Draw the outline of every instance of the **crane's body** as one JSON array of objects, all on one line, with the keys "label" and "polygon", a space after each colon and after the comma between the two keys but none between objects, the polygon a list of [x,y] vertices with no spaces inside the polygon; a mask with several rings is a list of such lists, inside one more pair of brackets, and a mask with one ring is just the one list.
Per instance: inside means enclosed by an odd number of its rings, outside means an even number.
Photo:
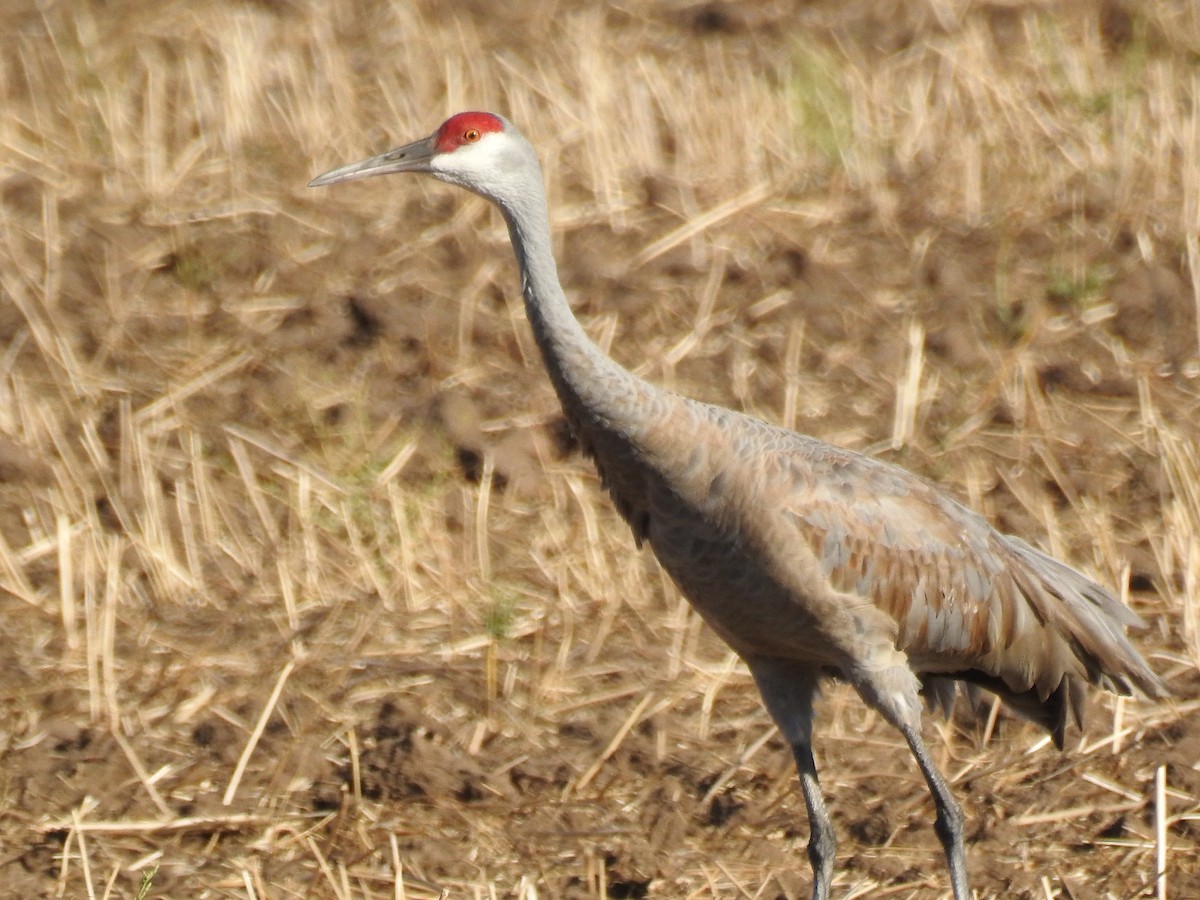
[{"label": "crane's body", "polygon": [[828,898],[834,857],[834,832],[819,788],[812,753],[812,703],[819,679],[830,674],[846,679],[904,735],[931,789],[956,900],[968,899],[961,813],[921,738],[921,693],[945,710],[960,681],[984,687],[1051,732],[1060,748],[1067,724],[1080,721],[1086,686],[1159,697],[1167,690],[1123,634],[1138,618],[1103,587],[1014,537],[1006,536],[926,481],[893,465],[774,426],[744,414],[683,398],[639,379],[602,353],[574,318],[557,277],[541,173],[533,149],[507,121],[488,113],[461,113],[428,138],[318,177],[316,185],[394,172],[423,172],[479,193],[496,203],[506,219],[520,270],[528,318],[564,412],[638,543],[648,543],[664,569],[704,619],[748,664],[770,713],[793,749],[808,812],[815,900]]}]

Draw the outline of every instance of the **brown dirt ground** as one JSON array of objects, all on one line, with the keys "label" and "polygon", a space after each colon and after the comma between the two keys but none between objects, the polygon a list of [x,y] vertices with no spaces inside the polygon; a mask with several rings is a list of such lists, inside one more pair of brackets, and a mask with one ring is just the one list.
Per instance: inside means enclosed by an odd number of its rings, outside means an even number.
[{"label": "brown dirt ground", "polygon": [[[149,199],[106,191],[104,166],[93,160],[53,202],[59,264],[53,305],[20,303],[15,273],[0,301],[0,367],[11,412],[0,417],[0,621],[0,895],[18,897],[136,896],[143,873],[154,872],[147,897],[392,897],[399,858],[410,897],[804,897],[809,889],[805,824],[789,755],[760,708],[749,679],[631,544],[565,432],[521,319],[503,235],[491,213],[448,190],[380,184],[341,196],[303,192],[305,176],[345,160],[320,147],[281,166],[255,196],[268,209],[176,222]],[[1164,766],[1169,789],[1170,897],[1200,896],[1200,720],[1188,702],[1200,687],[1184,623],[1185,564],[1164,549],[1182,483],[1162,447],[1170,432],[1194,452],[1199,406],[1195,286],[1184,231],[1132,202],[1065,186],[1058,208],[971,221],[941,207],[932,159],[868,187],[824,175],[782,189],[783,199],[722,223],[702,253],[686,242],[637,267],[625,263],[722,192],[696,199],[676,172],[646,173],[624,225],[577,213],[595,198],[578,183],[559,188],[561,276],[594,334],[611,335],[613,355],[659,382],[778,421],[792,401],[797,429],[886,456],[944,483],[995,521],[1115,581],[1127,561],[1132,604],[1151,625],[1137,640],[1180,696],[1173,704],[1128,703],[1121,753],[1111,753],[1112,701],[1095,700],[1089,730],[1059,756],[1024,723],[959,709],[949,723],[926,726],[967,814],[972,879],[980,897],[1134,897],[1153,887],[1154,773]],[[818,761],[839,835],[837,896],[941,897],[946,884],[926,792],[900,741],[841,686],[830,686],[819,712]],[[771,51],[800,16],[820,43],[867,64],[966,28],[914,4],[762,4],[611,6],[599,21],[609,40],[740,59]],[[11,159],[0,184],[10,247],[5,265],[40,259],[49,183]],[[922,326],[923,385],[916,431],[902,449],[890,450],[896,386],[906,368],[910,322]],[[967,4],[1003,48],[1038,6]],[[1089,4],[1112,54],[1121,54],[1142,21],[1118,4]],[[186,13],[173,6],[144,27],[158,54],[179,54]],[[304,3],[213,4],[282,22],[314,15]],[[717,270],[716,294],[694,351],[673,356]],[[230,804],[221,801],[273,690],[283,683]],[[338,42],[368,46],[383,10],[343,20]],[[1137,30],[1140,52],[1169,55],[1192,39]],[[15,29],[68,29],[68,13],[24,11]],[[484,31],[494,11],[465,3],[459,24]],[[68,629],[63,595],[78,597],[77,632]],[[35,89],[8,71],[14,102]],[[379,474],[404,451],[404,464],[380,487]],[[141,21],[115,3],[112,22]],[[337,145],[375,145],[361,131]],[[1062,273],[1101,273],[1095,284]]]}]

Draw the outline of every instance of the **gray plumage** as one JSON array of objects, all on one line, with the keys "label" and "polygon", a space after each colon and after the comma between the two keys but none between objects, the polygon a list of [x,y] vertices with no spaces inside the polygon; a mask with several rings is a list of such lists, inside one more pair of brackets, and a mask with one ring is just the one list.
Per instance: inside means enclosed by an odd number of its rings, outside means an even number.
[{"label": "gray plumage", "polygon": [[935,799],[937,832],[945,850],[956,900],[968,899],[961,811],[931,758],[920,734],[922,690],[931,704],[947,710],[959,683],[983,687],[1049,731],[1061,749],[1068,723],[1080,724],[1088,685],[1127,695],[1166,696],[1166,688],[1124,635],[1139,619],[1104,587],[1012,536],[1004,535],[926,481],[896,466],[792,432],[730,410],[689,400],[643,382],[602,353],[574,318],[558,280],[539,165],[532,147],[507,121],[485,112],[455,115],[428,138],[318,177],[313,186],[392,172],[424,172],[492,199],[506,219],[518,263],[528,319],[565,414],[639,546],[645,542],[700,615],[747,663],[769,711],[793,750],[809,817],[814,900],[828,898],[834,858],[834,832],[819,788],[812,753],[812,701],[820,678],[840,676],[903,733]]}]

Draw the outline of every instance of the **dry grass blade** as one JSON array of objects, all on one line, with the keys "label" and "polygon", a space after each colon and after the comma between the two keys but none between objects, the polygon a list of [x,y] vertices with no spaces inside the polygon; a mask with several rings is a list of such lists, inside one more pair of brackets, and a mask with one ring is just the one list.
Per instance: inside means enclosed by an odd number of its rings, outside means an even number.
[{"label": "dry grass blade", "polygon": [[916,431],[918,408],[920,400],[925,334],[923,327],[918,322],[912,322],[908,330],[908,353],[906,367],[896,396],[891,445],[892,450],[898,450],[904,447]]},{"label": "dry grass blade", "polygon": [[178,817],[168,820],[138,820],[128,819],[117,821],[82,820],[78,822],[54,822],[37,826],[41,833],[59,832],[73,827],[81,833],[120,835],[143,835],[166,834],[178,832],[205,832],[209,833],[262,827],[272,821],[271,817],[261,814],[230,814],[217,816],[190,816]]},{"label": "dry grass blade", "polygon": [[596,760],[573,785],[573,793],[577,795],[599,774],[605,762],[610,759],[619,748],[635,725],[639,722],[643,714],[655,699],[653,693],[647,693],[641,698]]},{"label": "dry grass blade", "polygon": [[222,799],[222,804],[226,806],[231,804],[253,753],[273,712],[287,681],[295,667],[295,661],[290,659],[281,671],[239,758]]},{"label": "dry grass blade", "polygon": [[1200,666],[1200,449],[1191,438],[1190,429],[1186,435],[1165,421],[1154,408],[1143,402],[1145,416],[1155,429],[1161,450],[1164,470],[1172,490],[1165,512],[1169,527],[1170,542],[1159,552],[1170,555],[1170,570],[1178,572],[1179,586],[1177,602],[1181,609],[1182,626],[1188,650],[1195,665]]},{"label": "dry grass blade", "polygon": [[112,735],[134,771],[140,783],[162,815],[166,819],[172,819],[175,814],[173,809],[167,804],[154,784],[154,780],[146,770],[138,757],[134,748],[124,736],[114,729]]},{"label": "dry grass blade", "polygon": [[[72,829],[78,849],[79,857],[87,895],[90,900],[95,900],[95,892],[91,872],[91,865],[88,844],[80,825],[80,816],[77,808],[73,813]],[[64,861],[64,875],[65,873],[65,859]]]},{"label": "dry grass blade", "polygon": [[654,260],[676,247],[700,235],[707,230],[716,226],[735,216],[760,204],[771,195],[770,184],[762,183],[754,186],[742,194],[697,215],[691,216],[688,220],[646,247],[633,261],[634,266],[643,266]]},{"label": "dry grass blade", "polygon": [[1168,895],[1167,880],[1167,857],[1168,853],[1166,821],[1167,817],[1166,804],[1166,766],[1160,766],[1156,769],[1154,787],[1155,829],[1155,889],[1157,900],[1167,900]]}]

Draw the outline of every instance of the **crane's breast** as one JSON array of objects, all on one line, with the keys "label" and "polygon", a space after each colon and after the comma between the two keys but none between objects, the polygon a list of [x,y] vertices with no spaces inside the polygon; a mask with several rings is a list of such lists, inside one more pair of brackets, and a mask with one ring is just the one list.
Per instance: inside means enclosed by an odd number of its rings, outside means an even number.
[{"label": "crane's breast", "polygon": [[804,660],[817,668],[841,666],[847,660],[826,632],[827,622],[817,615],[807,598],[777,577],[774,568],[760,556],[755,545],[739,532],[726,530],[699,515],[675,516],[651,514],[648,540],[660,564],[692,606],[719,636],[743,657],[772,655]]}]

